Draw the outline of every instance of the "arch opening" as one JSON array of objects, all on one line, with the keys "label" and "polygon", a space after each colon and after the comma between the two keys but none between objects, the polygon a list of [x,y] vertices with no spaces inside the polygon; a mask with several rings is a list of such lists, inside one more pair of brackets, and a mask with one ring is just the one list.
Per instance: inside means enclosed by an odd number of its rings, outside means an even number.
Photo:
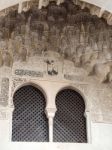
[{"label": "arch opening", "polygon": [[84,100],[81,95],[77,92],[71,89],[63,89],[58,93],[56,97],[56,101],[57,111],[54,119],[53,132],[53,138],[54,142],[65,142],[82,143],[87,143],[86,123],[86,119],[84,115],[85,109],[85,105]]},{"label": "arch opening", "polygon": [[45,98],[42,92],[37,88],[31,85],[25,85],[17,90],[14,95],[13,100],[14,106],[15,108],[13,113],[12,126],[12,141],[20,141],[33,142],[37,141],[38,142],[47,142],[49,141],[48,130],[48,122],[47,118],[45,114],[45,110],[46,104]]}]

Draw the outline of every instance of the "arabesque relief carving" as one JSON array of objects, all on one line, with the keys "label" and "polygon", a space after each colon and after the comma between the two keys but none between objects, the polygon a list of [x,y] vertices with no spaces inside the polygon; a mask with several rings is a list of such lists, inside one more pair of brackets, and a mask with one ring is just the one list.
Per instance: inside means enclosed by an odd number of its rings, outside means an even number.
[{"label": "arabesque relief carving", "polygon": [[8,98],[9,94],[8,96],[9,92],[9,79],[7,78],[2,78],[1,84],[1,88],[0,99],[0,105],[3,106],[7,106],[8,104]]},{"label": "arabesque relief carving", "polygon": [[[17,10],[13,11],[10,11],[8,15],[0,18],[0,67],[5,66],[12,67],[15,62],[24,62],[28,61],[30,57],[39,56],[43,58],[48,51],[51,51],[60,55],[60,59],[61,61],[65,60],[70,61],[74,64],[74,67],[78,67],[86,70],[88,76],[95,76],[102,82],[112,82],[112,27],[107,24],[106,20],[100,19],[95,15],[91,15],[88,8],[81,9],[81,7],[71,2],[66,1],[57,6],[55,2],[51,2],[47,7],[43,7],[42,9],[38,9],[38,5],[33,5],[28,11],[18,14]],[[58,75],[58,67],[54,66],[54,59],[51,63],[48,59],[46,62],[48,67],[48,75]]]},{"label": "arabesque relief carving", "polygon": [[30,76],[35,77],[43,77],[43,73],[41,72],[32,71],[28,70],[24,70],[20,69],[22,70],[17,69],[16,71],[15,69],[15,74],[21,76],[28,76],[32,77]]}]

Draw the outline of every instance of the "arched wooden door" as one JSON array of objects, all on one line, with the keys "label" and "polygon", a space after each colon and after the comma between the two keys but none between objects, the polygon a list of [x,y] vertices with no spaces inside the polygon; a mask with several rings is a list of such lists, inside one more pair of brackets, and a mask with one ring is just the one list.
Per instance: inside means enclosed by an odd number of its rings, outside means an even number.
[{"label": "arched wooden door", "polygon": [[80,94],[74,91],[75,90],[68,89],[64,89],[57,94],[56,98],[56,102],[57,110],[54,120],[53,132],[53,136],[54,142],[70,142],[81,143],[85,143],[87,142],[86,127],[86,118],[84,117],[85,107],[84,101]]},{"label": "arched wooden door", "polygon": [[12,141],[26,141],[30,142],[32,141],[43,142],[48,141],[48,121],[45,114],[45,105],[46,105],[44,96],[40,90],[30,85],[29,85],[21,88],[15,92],[13,99],[15,110],[14,108],[12,123]]}]

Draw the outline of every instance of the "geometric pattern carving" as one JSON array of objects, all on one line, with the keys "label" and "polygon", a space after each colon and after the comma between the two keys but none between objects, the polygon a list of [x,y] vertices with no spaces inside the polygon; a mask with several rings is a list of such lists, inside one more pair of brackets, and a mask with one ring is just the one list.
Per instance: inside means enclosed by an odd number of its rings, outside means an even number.
[{"label": "geometric pattern carving", "polygon": [[86,119],[84,116],[85,106],[84,101],[80,95],[76,92],[74,90],[68,89],[64,89],[66,90],[63,90],[57,94],[56,99],[57,111],[54,120],[53,136],[54,142],[71,142],[82,143],[86,143],[87,141],[86,124]]},{"label": "geometric pattern carving", "polygon": [[15,94],[13,100],[15,108],[14,112],[13,113],[12,133],[12,141],[26,141],[30,142],[32,141],[43,142],[47,142],[49,138],[48,137],[48,121],[47,119],[44,111],[46,106],[45,99],[41,91],[34,87],[30,85],[20,88]]},{"label": "geometric pattern carving", "polygon": [[9,105],[8,104],[8,100],[9,86],[9,79],[7,78],[2,78],[1,84],[1,88],[0,101],[0,105],[5,106]]}]

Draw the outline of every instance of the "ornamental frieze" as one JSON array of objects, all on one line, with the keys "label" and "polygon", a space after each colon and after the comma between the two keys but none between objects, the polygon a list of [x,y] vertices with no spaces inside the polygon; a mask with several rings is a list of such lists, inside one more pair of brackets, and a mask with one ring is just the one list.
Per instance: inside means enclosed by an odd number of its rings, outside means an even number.
[{"label": "ornamental frieze", "polygon": [[18,69],[16,70],[15,71],[15,75],[24,76],[37,77],[43,77],[43,73],[41,72],[39,72],[27,70],[20,69],[22,70]]}]

